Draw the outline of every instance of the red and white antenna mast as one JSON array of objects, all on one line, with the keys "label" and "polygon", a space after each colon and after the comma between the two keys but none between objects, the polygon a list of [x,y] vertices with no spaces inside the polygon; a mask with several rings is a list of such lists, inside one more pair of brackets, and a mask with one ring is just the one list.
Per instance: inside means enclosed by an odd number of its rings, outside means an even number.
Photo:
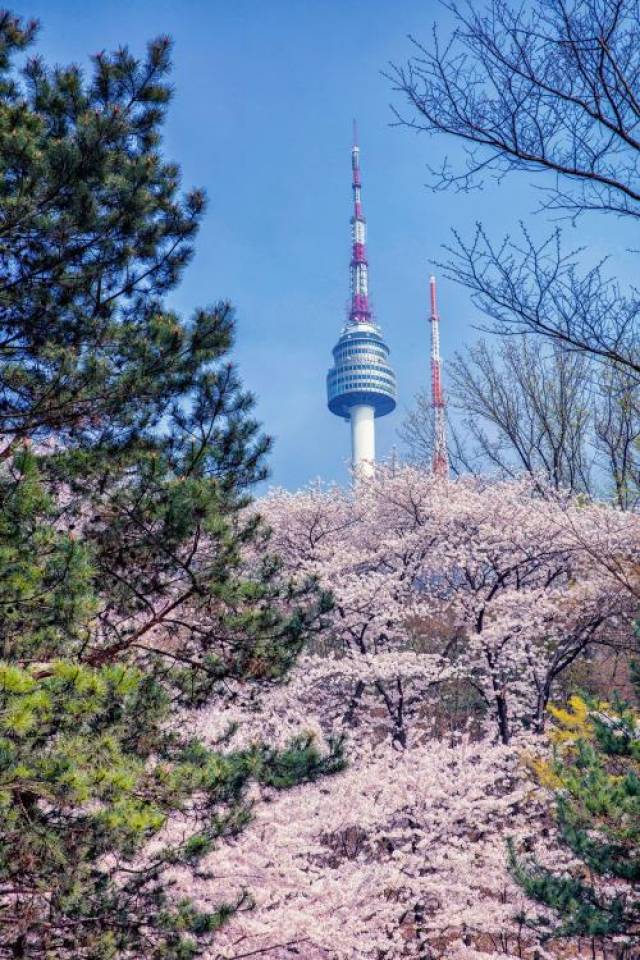
[{"label": "red and white antenna mast", "polygon": [[349,313],[349,323],[371,323],[372,317],[369,299],[368,276],[368,263],[366,251],[366,223],[362,208],[361,187],[360,152],[356,120],[353,124],[352,171],[353,213],[351,220],[352,230],[352,257],[350,265],[351,279],[351,303]]},{"label": "red and white antenna mast", "polygon": [[435,475],[444,478],[448,477],[449,465],[446,437],[445,404],[442,386],[439,325],[440,320],[437,306],[436,287],[436,278],[431,275],[430,282],[431,364],[432,390],[432,403],[434,422],[434,437],[432,461],[432,468]]}]

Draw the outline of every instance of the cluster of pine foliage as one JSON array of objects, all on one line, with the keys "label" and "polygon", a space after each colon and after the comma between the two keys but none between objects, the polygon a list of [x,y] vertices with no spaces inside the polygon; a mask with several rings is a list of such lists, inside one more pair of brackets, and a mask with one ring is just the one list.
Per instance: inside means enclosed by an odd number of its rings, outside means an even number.
[{"label": "cluster of pine foliage", "polygon": [[[558,834],[561,845],[567,852],[567,860],[576,859],[579,868],[556,870],[519,860],[511,848],[511,861],[514,874],[528,895],[551,909],[558,922],[534,921],[549,926],[548,938],[588,937],[593,938],[613,937],[622,953],[636,944],[640,921],[640,717],[633,705],[616,697],[610,704],[575,695],[571,698],[568,709],[550,707],[556,723],[553,738],[556,750],[553,759],[533,763],[536,779],[555,793]],[[640,672],[633,665],[634,686],[640,703]]]},{"label": "cluster of pine foliage", "polygon": [[[178,168],[161,156],[161,130],[169,98],[170,43],[165,37],[151,43],[143,61],[123,50],[95,55],[90,77],[74,66],[52,68],[26,54],[38,27],[5,12],[0,17],[0,957],[188,958],[239,903],[237,899],[206,913],[168,894],[167,868],[197,861],[220,836],[240,830],[248,817],[244,790],[252,778],[281,788],[340,766],[339,755],[320,756],[310,739],[301,738],[280,752],[258,743],[242,752],[207,748],[183,735],[175,718],[183,705],[210,701],[226,677],[268,684],[287,671],[328,601],[311,585],[294,592],[265,552],[260,522],[242,520],[250,486],[264,476],[269,443],[252,417],[252,397],[243,390],[228,356],[233,340],[233,311],[223,302],[183,318],[167,307],[166,297],[181,279],[206,202],[200,190],[182,195]],[[188,810],[191,833],[179,844],[156,841],[151,854],[141,852],[174,814]],[[241,549],[255,541],[265,557],[262,569],[247,576],[241,565]]]}]

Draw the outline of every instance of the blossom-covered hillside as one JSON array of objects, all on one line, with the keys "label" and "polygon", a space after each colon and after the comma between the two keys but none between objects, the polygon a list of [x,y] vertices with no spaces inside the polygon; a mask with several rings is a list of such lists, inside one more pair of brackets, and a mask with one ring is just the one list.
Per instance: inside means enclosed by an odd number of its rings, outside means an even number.
[{"label": "blossom-covered hillside", "polygon": [[[237,898],[246,888],[252,896],[222,931],[210,958],[289,957],[382,960],[413,958],[465,960],[502,957],[636,957],[628,937],[548,936],[558,924],[554,910],[529,898],[515,878],[510,851],[562,875],[580,874],[585,865],[559,841],[551,793],[530,776],[537,756],[548,756],[549,703],[563,700],[579,680],[597,671],[600,651],[611,646],[622,658],[633,649],[640,518],[552,493],[531,480],[493,483],[463,480],[443,484],[422,471],[406,468],[380,475],[353,494],[335,489],[313,488],[298,494],[274,493],[258,506],[272,528],[272,547],[281,556],[285,571],[299,583],[312,576],[333,592],[334,604],[322,631],[286,681],[258,694],[240,685],[230,688],[225,708],[191,713],[187,721],[200,736],[215,744],[230,726],[233,744],[241,746],[266,733],[274,744],[308,731],[324,749],[344,737],[345,769],[283,793],[268,785],[255,790],[253,820],[242,835],[221,845],[209,858],[199,880],[181,879],[204,905]],[[603,879],[615,891],[620,879]]]}]

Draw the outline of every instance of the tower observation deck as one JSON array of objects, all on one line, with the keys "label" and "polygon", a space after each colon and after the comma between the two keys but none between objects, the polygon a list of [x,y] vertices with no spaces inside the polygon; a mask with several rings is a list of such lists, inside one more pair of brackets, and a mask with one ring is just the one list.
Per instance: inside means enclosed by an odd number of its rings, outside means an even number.
[{"label": "tower observation deck", "polygon": [[389,362],[389,349],[372,315],[369,298],[365,219],[362,211],[360,161],[360,150],[355,135],[352,150],[352,181],[354,212],[352,217],[351,300],[348,320],[333,351],[334,363],[327,376],[328,407],[331,412],[351,421],[352,464],[355,476],[371,474],[375,458],[375,419],[393,411],[396,405],[396,385],[395,374]]}]

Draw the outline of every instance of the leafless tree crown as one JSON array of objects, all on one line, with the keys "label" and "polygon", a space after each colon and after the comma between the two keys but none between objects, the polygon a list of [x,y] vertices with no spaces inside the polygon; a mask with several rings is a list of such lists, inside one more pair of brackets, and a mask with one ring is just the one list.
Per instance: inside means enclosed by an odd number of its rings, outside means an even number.
[{"label": "leafless tree crown", "polygon": [[392,67],[395,84],[413,107],[409,116],[398,114],[400,121],[423,131],[447,133],[464,140],[468,145],[466,166],[454,171],[445,164],[440,172],[441,182],[467,188],[478,182],[478,175],[490,169],[500,175],[513,169],[546,170],[560,175],[556,186],[547,193],[547,205],[577,213],[587,210],[606,210],[634,217],[640,216],[640,4],[635,0],[541,0],[516,4],[499,0],[492,0],[481,7],[472,1],[444,3],[455,19],[455,30],[444,44],[436,28],[430,49],[414,39],[415,52],[405,65]]},{"label": "leafless tree crown", "polygon": [[[454,474],[490,470],[504,476],[514,476],[523,471],[541,477],[555,488],[611,498],[622,510],[636,507],[640,493],[640,392],[633,378],[622,369],[594,363],[588,356],[568,351],[556,342],[546,343],[540,338],[522,336],[491,343],[482,340],[459,352],[446,367],[449,416],[450,460]],[[412,460],[429,464],[433,445],[432,414],[428,393],[421,393],[398,431]]]},{"label": "leafless tree crown", "polygon": [[[444,43],[436,27],[429,47],[413,39],[414,52],[405,65],[392,67],[392,79],[408,105],[408,113],[396,112],[399,122],[428,133],[448,135],[464,143],[466,160],[458,170],[444,163],[434,186],[474,187],[488,172],[500,177],[513,170],[551,173],[542,183],[545,208],[574,217],[592,210],[636,219],[640,214],[640,0],[529,0],[521,3],[495,0],[444,3],[454,20],[454,30]],[[520,236],[495,243],[479,224],[470,239],[455,234],[442,267],[446,274],[471,290],[474,303],[485,317],[484,329],[501,333],[535,332],[569,350],[587,354],[637,383],[640,376],[640,297],[635,287],[622,291],[602,262],[585,270],[578,267],[578,251],[563,252],[558,231],[538,244],[523,226]]]}]

